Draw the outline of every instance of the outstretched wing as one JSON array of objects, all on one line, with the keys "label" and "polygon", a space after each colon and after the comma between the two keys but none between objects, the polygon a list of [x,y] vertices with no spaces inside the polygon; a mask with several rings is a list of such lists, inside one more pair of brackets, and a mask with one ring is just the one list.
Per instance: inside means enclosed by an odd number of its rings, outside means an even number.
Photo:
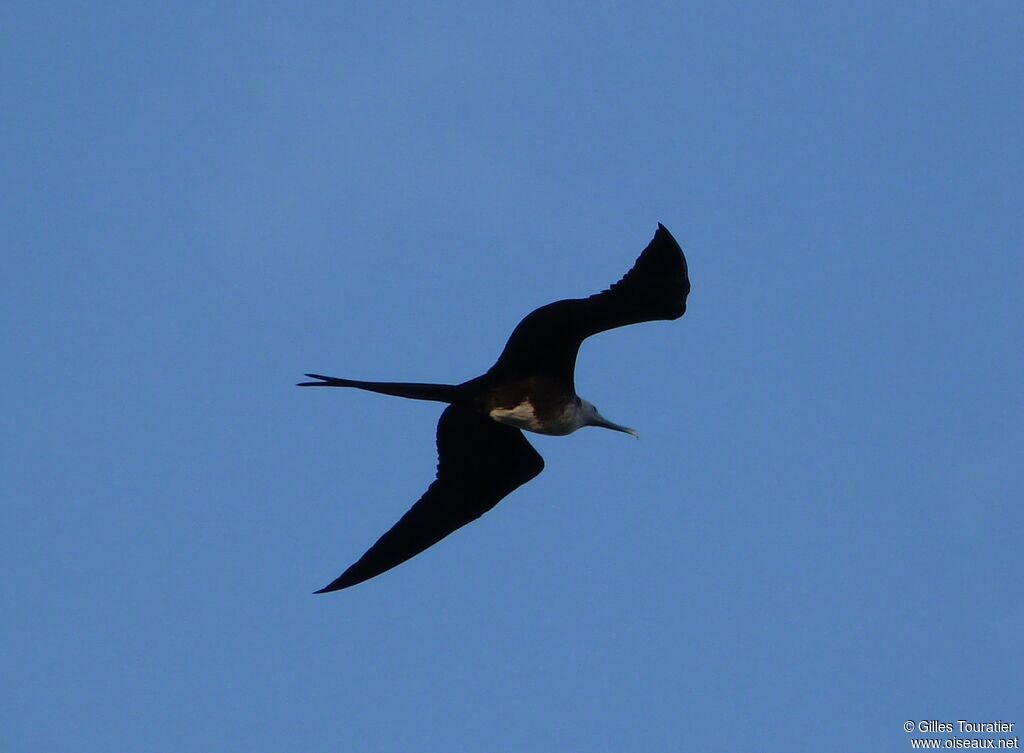
[{"label": "outstretched wing", "polygon": [[457,529],[478,518],[517,488],[539,474],[544,468],[543,460],[518,429],[495,422],[486,416],[452,404],[442,414],[437,427],[438,466],[437,477],[420,500],[353,565],[334,581],[316,593],[324,593],[349,587],[376,576],[402,563],[428,548]]},{"label": "outstretched wing", "polygon": [[587,298],[563,300],[543,306],[526,316],[515,328],[499,358],[487,374],[497,376],[521,374],[542,375],[572,380],[578,348],[584,339],[599,332],[639,322],[677,319],[684,314],[690,288],[686,260],[680,247],[668,230],[659,223],[655,236],[626,275],[607,290]]}]

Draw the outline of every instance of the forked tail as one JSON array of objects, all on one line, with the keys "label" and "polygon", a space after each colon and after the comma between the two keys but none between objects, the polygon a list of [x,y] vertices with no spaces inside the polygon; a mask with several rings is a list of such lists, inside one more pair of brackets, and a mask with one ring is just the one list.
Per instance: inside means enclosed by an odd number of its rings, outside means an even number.
[{"label": "forked tail", "polygon": [[306,376],[319,381],[301,382],[296,386],[309,387],[315,386],[326,387],[349,387],[389,395],[412,399],[452,403],[458,396],[458,388],[453,385],[418,383],[372,382],[338,378],[316,374],[306,374]]}]

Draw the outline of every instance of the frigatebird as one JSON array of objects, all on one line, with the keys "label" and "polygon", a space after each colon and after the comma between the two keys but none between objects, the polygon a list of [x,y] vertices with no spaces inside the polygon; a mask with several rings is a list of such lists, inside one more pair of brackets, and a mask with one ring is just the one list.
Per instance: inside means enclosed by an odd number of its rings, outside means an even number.
[{"label": "frigatebird", "polygon": [[561,300],[534,310],[515,327],[496,363],[485,374],[457,385],[360,381],[306,373],[313,381],[299,383],[304,387],[350,387],[399,397],[448,403],[439,420],[436,438],[439,459],[436,477],[420,500],[353,565],[317,593],[326,593],[353,586],[394,568],[490,510],[507,495],[542,472],[545,463],[520,430],[562,436],[585,426],[597,426],[639,436],[635,430],[606,420],[593,404],[577,396],[573,377],[577,355],[583,339],[603,331],[645,321],[677,319],[684,314],[690,286],[685,255],[671,234],[660,222],[653,238],[627,274],[607,290],[586,298]]}]

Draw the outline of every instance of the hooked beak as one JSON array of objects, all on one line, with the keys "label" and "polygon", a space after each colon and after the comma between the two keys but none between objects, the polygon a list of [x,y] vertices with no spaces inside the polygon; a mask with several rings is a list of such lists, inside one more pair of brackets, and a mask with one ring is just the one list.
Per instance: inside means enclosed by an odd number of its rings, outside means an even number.
[{"label": "hooked beak", "polygon": [[592,420],[591,425],[630,434],[639,440],[639,433],[634,429],[611,422],[604,418],[603,416],[598,415]]}]

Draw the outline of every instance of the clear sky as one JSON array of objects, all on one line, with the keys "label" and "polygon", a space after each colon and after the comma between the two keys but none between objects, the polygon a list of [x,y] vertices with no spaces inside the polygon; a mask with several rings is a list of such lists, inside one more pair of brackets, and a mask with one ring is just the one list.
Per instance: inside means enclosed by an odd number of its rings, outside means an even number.
[{"label": "clear sky", "polygon": [[[1024,5],[1012,2],[814,3],[19,4],[6,6],[0,26],[2,193],[0,516],[2,582],[0,748],[21,753],[141,751],[910,751],[905,720],[1005,719],[1024,726],[1021,588],[1024,466],[1022,184]],[[480,520],[393,572],[342,593],[314,597],[417,499],[433,476],[436,406],[361,393],[294,388],[305,371],[368,379],[459,382],[485,371],[520,318],[539,304],[596,292],[622,276],[663,221],[688,254],[693,290],[685,318],[610,332],[583,346],[576,385],[609,419],[638,428],[642,439],[590,428],[565,439],[531,436],[548,469]]]}]

